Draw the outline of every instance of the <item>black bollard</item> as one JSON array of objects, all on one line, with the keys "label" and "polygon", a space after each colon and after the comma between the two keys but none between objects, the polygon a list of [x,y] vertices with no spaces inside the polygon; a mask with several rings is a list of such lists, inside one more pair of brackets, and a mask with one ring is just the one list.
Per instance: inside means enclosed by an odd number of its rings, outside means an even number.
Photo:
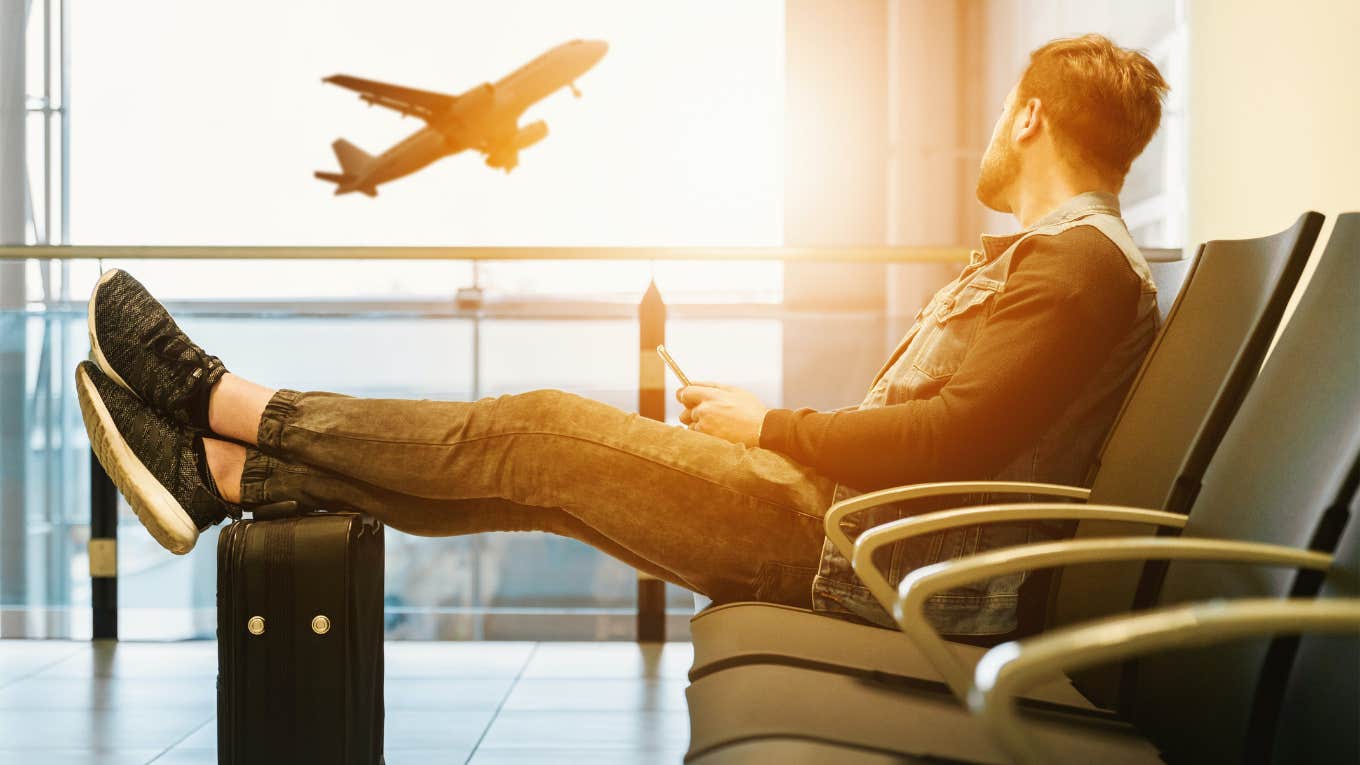
[{"label": "black bollard", "polygon": [[118,639],[117,526],[118,491],[92,451],[90,455],[90,528],[89,557],[91,578],[92,634],[93,639]]},{"label": "black bollard", "polygon": [[[639,305],[639,388],[638,411],[640,415],[660,421],[665,419],[665,392],[663,363],[654,349],[665,342],[666,307],[653,279],[645,292]],[[665,642],[665,582],[643,573],[638,573],[637,642]]]}]

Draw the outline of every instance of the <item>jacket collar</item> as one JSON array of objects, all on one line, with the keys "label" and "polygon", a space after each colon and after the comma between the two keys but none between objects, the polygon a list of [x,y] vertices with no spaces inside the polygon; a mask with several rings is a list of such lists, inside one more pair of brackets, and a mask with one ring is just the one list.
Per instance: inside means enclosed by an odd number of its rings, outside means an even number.
[{"label": "jacket collar", "polygon": [[1040,228],[1062,224],[1093,213],[1103,213],[1119,217],[1121,213],[1117,197],[1106,192],[1092,191],[1076,195],[1063,202],[1031,226],[1021,231],[1005,235],[981,235],[982,251],[973,251],[969,265],[980,265],[995,259],[1021,238]]}]

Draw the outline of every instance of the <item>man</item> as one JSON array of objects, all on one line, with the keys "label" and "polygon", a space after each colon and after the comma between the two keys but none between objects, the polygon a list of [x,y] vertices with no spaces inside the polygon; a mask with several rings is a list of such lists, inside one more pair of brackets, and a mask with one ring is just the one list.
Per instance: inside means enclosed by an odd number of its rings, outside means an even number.
[{"label": "man", "polygon": [[[92,357],[76,370],[79,396],[94,450],[151,534],[174,553],[191,549],[199,531],[255,505],[290,500],[320,508],[361,510],[413,535],[449,535],[498,530],[544,530],[580,539],[643,571],[723,601],[757,598],[892,624],[823,535],[822,518],[830,503],[862,491],[929,480],[1002,479],[1081,483],[1156,330],[1155,292],[1144,261],[1119,217],[1116,195],[1131,164],[1157,129],[1166,84],[1147,58],[1092,35],[1042,46],[1007,99],[983,160],[977,193],[984,205],[1016,216],[1021,233],[987,238],[958,278],[935,295],[878,374],[859,407],[831,412],[768,410],[753,394],[728,386],[702,383],[680,389],[682,429],[554,390],[468,402],[362,399],[331,393],[271,389],[228,373],[221,360],[193,344],[136,280],[118,269],[102,276],[89,302]],[[948,635],[998,635],[1013,629],[1020,577],[1005,577],[937,597],[927,618]],[[1053,534],[1041,526],[1003,525],[957,531],[898,546],[887,561],[893,577],[934,561]]]}]

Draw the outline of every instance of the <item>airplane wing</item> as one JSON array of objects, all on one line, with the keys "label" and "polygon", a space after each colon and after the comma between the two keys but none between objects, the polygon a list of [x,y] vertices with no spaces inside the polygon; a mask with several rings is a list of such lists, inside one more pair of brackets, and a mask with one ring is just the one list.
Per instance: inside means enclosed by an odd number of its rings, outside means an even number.
[{"label": "airplane wing", "polygon": [[397,111],[405,115],[413,115],[429,121],[448,109],[457,99],[450,95],[393,85],[346,75],[333,75],[322,80],[357,92],[362,100],[372,105],[383,106]]}]

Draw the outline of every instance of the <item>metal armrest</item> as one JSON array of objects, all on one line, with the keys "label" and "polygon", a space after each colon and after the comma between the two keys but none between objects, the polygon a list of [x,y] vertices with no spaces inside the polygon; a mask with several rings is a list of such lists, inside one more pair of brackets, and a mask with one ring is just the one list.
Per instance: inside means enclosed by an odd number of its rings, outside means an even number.
[{"label": "metal armrest", "polygon": [[824,520],[826,534],[836,548],[848,559],[852,554],[852,543],[841,527],[842,521],[851,514],[887,504],[929,497],[978,493],[1011,493],[1063,497],[1086,500],[1091,492],[1086,488],[1054,484],[1022,482],[984,481],[966,481],[916,484],[885,489],[860,495],[835,503],[829,508]]},{"label": "metal armrest", "polygon": [[886,609],[891,610],[898,599],[898,593],[871,559],[874,552],[885,545],[950,528],[988,523],[1048,520],[1082,520],[1093,519],[1155,525],[1173,528],[1183,528],[1188,517],[1181,514],[1109,505],[1086,505],[1071,503],[1018,503],[1014,504],[980,506],[932,512],[879,525],[862,533],[853,545],[850,560],[857,576]]},{"label": "metal armrest", "polygon": [[1332,555],[1277,545],[1217,539],[1157,538],[1136,539],[1112,538],[1040,543],[1015,546],[925,566],[910,572],[901,582],[893,613],[903,631],[941,674],[960,701],[966,701],[970,682],[969,671],[958,660],[925,618],[924,605],[931,596],[957,586],[998,576],[1041,568],[1076,564],[1139,560],[1196,560],[1262,564],[1321,570],[1330,568]]},{"label": "metal armrest", "polygon": [[1360,633],[1360,599],[1247,599],[1229,602],[1217,601],[1163,609],[1130,616],[1111,618],[1060,630],[1020,642],[1005,643],[990,650],[978,664],[968,703],[985,721],[1002,746],[1021,764],[1051,762],[1027,736],[1016,713],[1016,698],[1052,676],[1169,649],[1198,647],[1246,637],[1313,632]]}]

